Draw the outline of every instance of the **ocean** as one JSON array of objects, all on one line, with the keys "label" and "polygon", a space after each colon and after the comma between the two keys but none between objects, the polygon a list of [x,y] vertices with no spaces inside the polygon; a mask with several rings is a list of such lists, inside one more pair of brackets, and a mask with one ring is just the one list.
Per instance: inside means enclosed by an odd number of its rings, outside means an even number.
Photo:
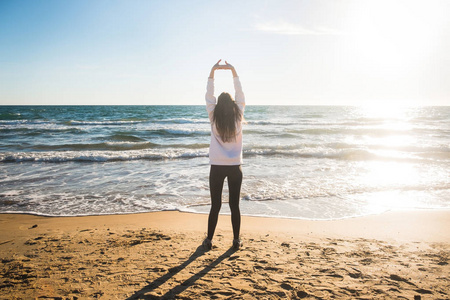
[{"label": "ocean", "polygon": [[[210,123],[204,106],[0,106],[0,213],[26,213],[48,216],[74,216],[135,213],[170,210],[208,214],[210,206],[208,179],[209,173],[208,151],[210,136]],[[305,106],[247,106],[245,112],[243,182],[241,194],[241,211],[242,215],[327,220],[375,214],[393,210],[430,209],[450,209],[450,107],[413,107],[407,108],[383,107]],[[225,183],[223,201],[228,202],[227,187]],[[228,205],[223,205],[221,213],[229,213]]]}]

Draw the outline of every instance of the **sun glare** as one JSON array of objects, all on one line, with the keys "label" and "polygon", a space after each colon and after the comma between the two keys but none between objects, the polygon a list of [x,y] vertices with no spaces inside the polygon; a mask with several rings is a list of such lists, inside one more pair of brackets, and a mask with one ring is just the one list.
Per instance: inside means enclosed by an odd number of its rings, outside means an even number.
[{"label": "sun glare", "polygon": [[376,186],[401,185],[407,185],[411,184],[416,183],[418,177],[417,170],[414,169],[412,165],[403,163],[395,162],[374,162],[370,165],[370,169],[368,171],[361,179],[364,183]]},{"label": "sun glare", "polygon": [[395,102],[380,101],[371,104],[365,105],[361,107],[361,113],[365,118],[388,119],[397,119],[401,120],[406,118],[406,110],[408,109],[403,106],[397,105],[396,106]]},{"label": "sun glare", "polygon": [[362,138],[361,143],[365,146],[380,159],[368,163],[365,169],[358,178],[358,181],[361,186],[368,186],[374,191],[384,191],[371,193],[366,199],[373,206],[373,210],[376,211],[380,208],[387,208],[406,207],[413,204],[414,200],[409,200],[404,197],[403,189],[417,186],[420,182],[420,175],[418,170],[413,164],[409,163],[409,159],[414,159],[413,155],[404,150],[413,145],[418,144],[415,135],[411,133],[414,129],[410,119],[414,113],[414,109],[410,107],[404,107],[396,105],[379,104],[369,106],[361,107],[358,113],[364,125],[371,132]]},{"label": "sun glare", "polygon": [[350,23],[352,35],[355,40],[352,46],[358,57],[367,64],[361,67],[375,76],[380,72],[385,76],[397,77],[407,73],[410,69],[418,66],[435,51],[440,41],[439,36],[439,30],[442,24],[442,12],[434,2],[396,1],[357,1],[355,10],[359,13],[352,16]]},{"label": "sun glare", "polygon": [[380,151],[391,151],[390,153],[386,153],[382,156],[394,157],[398,157],[396,154],[396,148],[406,147],[416,142],[416,141],[413,135],[409,134],[413,129],[412,125],[409,121],[411,108],[392,105],[371,105],[361,107],[360,112],[360,116],[367,121],[365,126],[369,126],[379,132],[364,137],[365,143],[378,146]]},{"label": "sun glare", "polygon": [[381,188],[386,191],[379,193],[374,193],[366,199],[373,205],[375,211],[380,207],[388,208],[407,207],[414,206],[414,199],[402,197],[399,187],[407,188],[417,185],[420,177],[417,170],[412,165],[398,162],[373,162],[367,172],[359,178],[361,185],[372,186],[374,190]]}]

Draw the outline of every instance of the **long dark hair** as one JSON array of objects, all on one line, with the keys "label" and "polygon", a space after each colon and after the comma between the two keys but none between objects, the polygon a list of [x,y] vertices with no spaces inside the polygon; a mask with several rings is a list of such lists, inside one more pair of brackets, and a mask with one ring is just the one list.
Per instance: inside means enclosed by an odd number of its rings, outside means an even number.
[{"label": "long dark hair", "polygon": [[236,124],[242,120],[242,115],[240,110],[238,106],[229,93],[223,93],[219,95],[216,107],[215,107],[213,115],[213,121],[221,138],[223,142],[232,142],[236,140]]}]

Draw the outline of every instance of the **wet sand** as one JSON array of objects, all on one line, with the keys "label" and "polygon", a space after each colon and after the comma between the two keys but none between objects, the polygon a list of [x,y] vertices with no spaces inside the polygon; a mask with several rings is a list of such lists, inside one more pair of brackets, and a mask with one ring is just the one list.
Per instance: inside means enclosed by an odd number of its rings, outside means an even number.
[{"label": "wet sand", "polygon": [[332,221],[312,221],[269,218],[243,217],[242,224],[243,247],[237,251],[231,249],[232,234],[229,216],[221,215],[211,251],[205,252],[200,246],[206,231],[207,215],[173,212],[165,212],[125,215],[51,218],[17,214],[0,214],[0,299],[94,299],[298,299],[371,299],[378,298],[433,299],[450,299],[450,231],[450,211],[411,211],[407,212],[391,212],[380,215]]}]

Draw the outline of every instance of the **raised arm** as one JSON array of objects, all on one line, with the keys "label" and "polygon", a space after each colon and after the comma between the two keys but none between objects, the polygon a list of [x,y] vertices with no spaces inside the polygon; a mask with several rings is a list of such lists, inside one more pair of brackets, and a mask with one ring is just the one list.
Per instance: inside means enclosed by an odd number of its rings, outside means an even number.
[{"label": "raised arm", "polygon": [[207,84],[207,90],[205,95],[206,105],[206,109],[208,113],[209,117],[209,118],[212,122],[212,118],[213,112],[215,108],[216,103],[216,99],[214,95],[214,74],[215,70],[219,69],[220,65],[219,64],[221,60],[219,60],[211,69]]},{"label": "raised arm", "polygon": [[220,69],[221,69],[222,66],[218,64],[221,62],[221,58],[212,68],[210,72],[209,78],[213,78],[212,79],[214,78],[214,74],[215,70]]},{"label": "raised arm", "polygon": [[245,106],[245,96],[243,92],[241,84],[237,73],[234,67],[226,61],[225,60],[225,65],[221,68],[224,69],[231,70],[233,76],[233,80],[235,91],[235,98],[234,98],[236,103],[240,109],[242,113],[243,113]]}]

